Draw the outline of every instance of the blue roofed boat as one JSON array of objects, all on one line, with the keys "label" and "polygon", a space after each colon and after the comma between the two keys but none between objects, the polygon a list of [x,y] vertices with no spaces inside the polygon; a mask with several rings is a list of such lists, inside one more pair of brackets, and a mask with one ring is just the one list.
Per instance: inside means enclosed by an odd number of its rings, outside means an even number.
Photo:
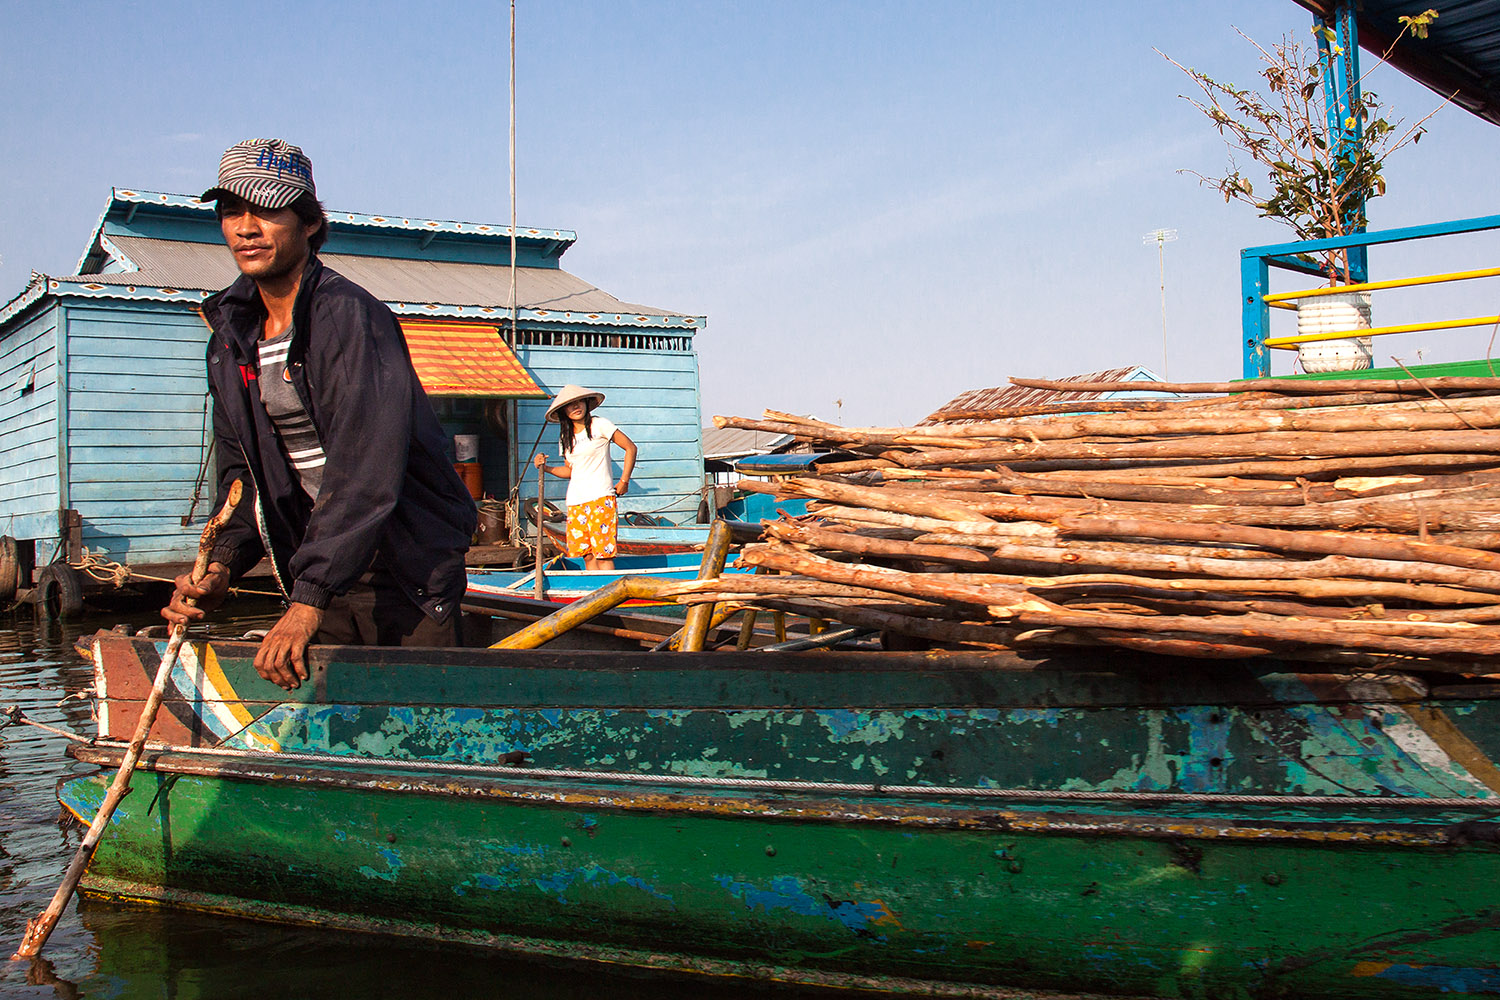
[{"label": "blue roofed boat", "polygon": [[[615,568],[611,570],[588,570],[581,559],[557,556],[542,567],[543,599],[553,603],[566,604],[584,597],[615,581],[632,577],[648,577],[686,581],[696,578],[704,558],[698,551],[653,555],[619,555],[614,560]],[[470,568],[466,598],[507,597],[530,597],[536,593],[537,570],[499,570]],[[675,605],[669,600],[634,599],[625,603],[630,606]],[[726,562],[724,573],[750,572],[737,566],[732,554]]]}]

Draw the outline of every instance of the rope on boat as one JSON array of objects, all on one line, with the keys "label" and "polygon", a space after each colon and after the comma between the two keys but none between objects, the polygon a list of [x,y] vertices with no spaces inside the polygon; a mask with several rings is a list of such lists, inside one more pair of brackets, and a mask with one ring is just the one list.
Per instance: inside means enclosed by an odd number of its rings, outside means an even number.
[{"label": "rope on boat", "polygon": [[90,743],[94,741],[82,735],[38,722],[25,716],[19,705],[11,705],[0,711],[0,729],[10,725],[22,724],[29,725],[52,734],[80,743]]},{"label": "rope on boat", "polygon": [[[554,779],[721,788],[790,793],[833,792],[892,797],[1012,799],[1024,801],[1088,801],[1279,806],[1368,805],[1447,809],[1483,806],[1500,810],[1500,798],[1307,795],[1255,795],[1210,793],[1104,791],[881,784],[656,774],[576,769],[556,769],[446,761],[404,760],[303,752],[266,752],[234,748],[171,747],[157,747],[162,752],[195,756],[225,756],[253,759],[264,763],[305,762],[337,766],[364,765],[403,770],[429,770],[530,779]],[[100,741],[100,745],[114,744],[118,741]]]},{"label": "rope on boat", "polygon": [[[92,552],[85,546],[80,562],[68,564],[73,568],[98,581],[110,584],[117,589],[132,581],[143,581],[173,584],[175,579],[141,573],[126,565],[107,558],[102,552]],[[230,594],[272,597],[282,597],[279,593],[248,589],[236,586],[229,588]]]},{"label": "rope on boat", "polygon": [[215,448],[216,440],[210,433],[211,417],[211,405],[212,393],[205,391],[204,398],[202,427],[200,437],[200,466],[189,508],[179,521],[182,527],[191,526],[197,507],[201,502],[206,479],[209,461]]},{"label": "rope on boat", "polygon": [[122,587],[132,579],[151,580],[166,582],[160,578],[134,573],[128,566],[109,559],[101,554],[91,552],[84,547],[81,562],[68,564],[75,569],[98,581],[110,584],[116,588]]}]

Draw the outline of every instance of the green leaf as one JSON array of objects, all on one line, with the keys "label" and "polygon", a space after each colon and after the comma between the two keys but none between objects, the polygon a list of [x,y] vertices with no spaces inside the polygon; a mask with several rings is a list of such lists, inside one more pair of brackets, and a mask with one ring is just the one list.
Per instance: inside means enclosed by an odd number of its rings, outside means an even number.
[{"label": "green leaf", "polygon": [[1438,12],[1434,9],[1429,8],[1421,14],[1410,16],[1399,16],[1398,21],[1403,25],[1403,31],[1410,30],[1414,38],[1426,39],[1432,22],[1438,18]]}]

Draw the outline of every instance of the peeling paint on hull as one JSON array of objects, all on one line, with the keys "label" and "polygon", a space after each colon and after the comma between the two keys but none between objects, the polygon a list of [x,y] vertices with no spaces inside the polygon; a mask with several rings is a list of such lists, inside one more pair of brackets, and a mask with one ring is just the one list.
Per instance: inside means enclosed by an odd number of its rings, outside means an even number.
[{"label": "peeling paint on hull", "polygon": [[[264,903],[332,914],[340,924],[397,919],[436,938],[450,929],[669,951],[832,971],[1039,987],[1187,995],[1197,990],[1263,992],[1278,988],[1300,996],[1401,996],[1419,974],[1482,986],[1500,974],[1500,914],[1492,904],[1500,856],[1492,846],[1442,847],[1141,838],[1059,832],[1038,822],[1036,831],[917,830],[700,812],[662,815],[646,810],[586,814],[562,805],[442,798],[400,791],[320,790],[313,796],[291,784],[182,776],[162,788],[158,809],[115,821],[85,885],[93,891],[129,883],[141,894],[211,893],[248,912]],[[103,794],[103,778],[75,780],[63,792],[69,808],[87,815]]]}]

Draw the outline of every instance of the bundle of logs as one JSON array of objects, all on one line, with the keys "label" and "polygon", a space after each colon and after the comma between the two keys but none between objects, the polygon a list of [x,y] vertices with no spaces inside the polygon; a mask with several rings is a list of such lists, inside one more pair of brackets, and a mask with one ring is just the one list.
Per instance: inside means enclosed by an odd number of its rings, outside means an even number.
[{"label": "bundle of logs", "polygon": [[774,520],[740,558],[760,572],[683,584],[675,591],[682,602],[735,602],[871,628],[940,646],[1043,651],[1062,646],[1113,646],[1190,657],[1237,658],[1267,655],[1329,665],[1484,673],[1500,649],[1500,377],[1419,380],[1261,380],[1247,384],[1089,383],[1012,379],[1019,386],[1087,391],[1160,390],[1176,398],[1099,400],[936,414],[920,427],[847,428],[769,410],[762,420],[715,417],[717,426],[789,433],[816,449],[841,453],[809,473],[741,487],[809,501],[809,515]]}]

